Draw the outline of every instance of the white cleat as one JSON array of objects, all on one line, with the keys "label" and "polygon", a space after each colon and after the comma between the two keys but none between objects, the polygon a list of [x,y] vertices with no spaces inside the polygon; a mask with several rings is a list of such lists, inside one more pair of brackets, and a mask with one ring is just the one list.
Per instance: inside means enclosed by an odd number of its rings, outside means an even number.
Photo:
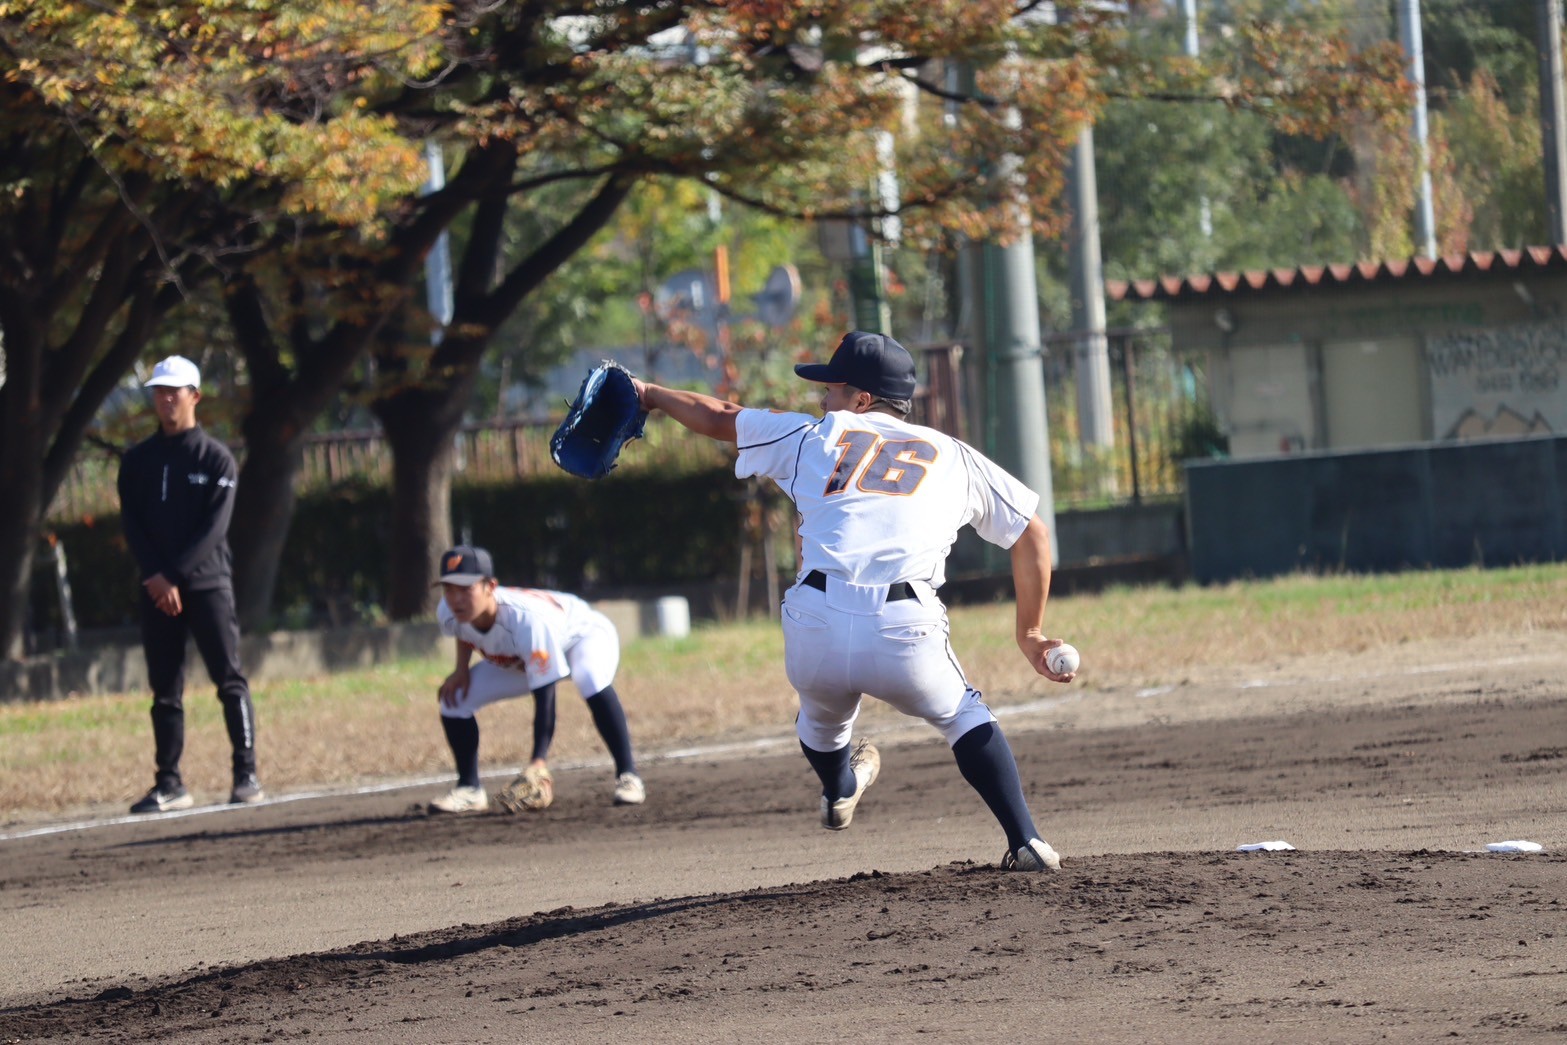
[{"label": "white cleat", "polygon": [[1060,870],[1060,857],[1049,844],[1040,839],[1036,838],[1029,841],[1026,845],[1004,855],[1002,862],[1003,869],[1012,871],[1035,872]]},{"label": "white cleat", "polygon": [[880,766],[879,752],[875,746],[862,739],[851,756],[849,765],[856,779],[856,789],[853,795],[832,801],[823,796],[821,800],[821,815],[823,827],[832,830],[843,830],[850,826],[859,800],[878,777]]},{"label": "white cleat", "polygon": [[644,782],[635,772],[627,772],[619,775],[616,780],[613,799],[614,805],[639,805],[645,803],[646,793]]},{"label": "white cleat", "polygon": [[487,794],[482,787],[474,787],[456,786],[449,793],[430,802],[429,807],[430,812],[447,813],[460,813],[484,811],[488,808],[489,803]]}]

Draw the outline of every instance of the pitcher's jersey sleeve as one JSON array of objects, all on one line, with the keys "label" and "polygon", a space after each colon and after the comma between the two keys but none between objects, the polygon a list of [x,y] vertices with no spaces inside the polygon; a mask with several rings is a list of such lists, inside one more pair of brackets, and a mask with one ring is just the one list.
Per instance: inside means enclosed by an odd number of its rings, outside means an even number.
[{"label": "pitcher's jersey sleeve", "polygon": [[822,419],[803,414],[756,409],[742,409],[736,417],[738,455],[735,466],[736,478],[763,476],[773,478],[786,493],[799,462],[799,454],[803,438],[821,424]]},{"label": "pitcher's jersey sleeve", "polygon": [[969,503],[970,515],[967,520],[981,537],[993,544],[1008,549],[1018,540],[1037,510],[1040,499],[1037,493],[966,444],[959,442],[957,446],[965,461],[969,478]]}]

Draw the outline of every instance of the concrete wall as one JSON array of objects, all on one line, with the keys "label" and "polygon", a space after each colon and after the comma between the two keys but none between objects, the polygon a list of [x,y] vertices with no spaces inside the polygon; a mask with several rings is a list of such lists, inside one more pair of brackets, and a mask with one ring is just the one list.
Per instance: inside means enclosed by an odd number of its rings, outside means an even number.
[{"label": "concrete wall", "polygon": [[1455,567],[1553,561],[1567,558],[1567,437],[1550,436],[1346,453],[1323,453],[1245,461],[1192,462],[1187,465],[1186,509],[1191,577],[1203,583],[1308,570],[1388,571],[1412,567]]},{"label": "concrete wall", "polygon": [[1123,505],[1093,510],[1057,512],[1056,520],[1060,567],[1092,566],[1131,559],[1160,558],[1183,555],[1185,548],[1183,506],[1177,502],[1159,502],[1139,505]]}]

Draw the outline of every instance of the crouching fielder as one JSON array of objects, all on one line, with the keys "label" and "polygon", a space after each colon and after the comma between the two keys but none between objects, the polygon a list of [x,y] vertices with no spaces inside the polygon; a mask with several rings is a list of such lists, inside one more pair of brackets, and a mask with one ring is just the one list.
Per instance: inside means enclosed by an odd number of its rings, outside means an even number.
[{"label": "crouching fielder", "polygon": [[[532,757],[525,771],[497,795],[497,802],[509,811],[545,809],[553,800],[553,780],[546,762],[556,726],[555,683],[569,676],[578,687],[615,765],[614,805],[636,805],[645,801],[645,786],[637,773],[625,716],[613,683],[620,656],[618,637],[611,621],[574,594],[498,586],[490,554],[484,548],[460,546],[443,553],[440,563],[442,598],[437,610],[442,633],[456,640],[455,670],[442,682],[438,693],[441,721],[456,764],[457,786],[430,804],[431,812],[458,813],[485,810],[490,802],[479,778],[479,727],[474,713],[491,703],[532,693],[535,704]],[[475,651],[483,658],[472,664]]]}]

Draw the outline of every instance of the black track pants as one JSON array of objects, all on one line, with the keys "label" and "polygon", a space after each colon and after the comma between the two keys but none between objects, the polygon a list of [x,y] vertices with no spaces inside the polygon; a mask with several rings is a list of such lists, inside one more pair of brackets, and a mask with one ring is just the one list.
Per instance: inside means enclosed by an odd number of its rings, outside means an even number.
[{"label": "black track pants", "polygon": [[236,775],[255,772],[255,715],[249,688],[239,660],[239,630],[232,588],[226,587],[194,591],[180,590],[184,611],[174,618],[162,613],[144,592],[141,601],[142,639],[154,701],[151,709],[158,785],[168,789],[181,783],[179,767],[184,745],[183,699],[187,640],[193,638],[222,704],[233,753],[233,770]]}]

